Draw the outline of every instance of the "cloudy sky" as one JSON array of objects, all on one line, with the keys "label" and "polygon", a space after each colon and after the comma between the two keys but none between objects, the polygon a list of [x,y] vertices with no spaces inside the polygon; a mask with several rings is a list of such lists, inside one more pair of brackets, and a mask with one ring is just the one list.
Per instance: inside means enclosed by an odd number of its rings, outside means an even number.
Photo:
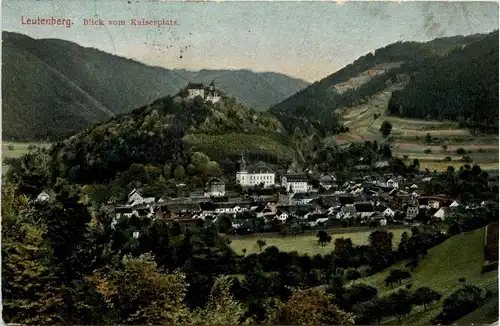
[{"label": "cloudy sky", "polygon": [[[169,68],[203,69],[245,69],[280,72],[310,81],[318,80],[330,74],[368,52],[397,41],[426,41],[437,37],[490,32],[498,28],[498,2],[453,2],[449,1],[431,2],[309,2],[187,2],[120,0],[69,1],[65,0],[2,0],[3,30],[18,32],[37,38],[57,38],[67,40],[153,65]],[[73,27],[22,25],[22,18],[70,18],[73,22]],[[130,25],[130,19],[143,19],[151,20],[170,19],[178,21],[178,26],[162,27],[135,27]],[[84,26],[83,19],[100,18],[106,22],[106,26]],[[110,26],[108,20],[126,20],[126,26]]]}]

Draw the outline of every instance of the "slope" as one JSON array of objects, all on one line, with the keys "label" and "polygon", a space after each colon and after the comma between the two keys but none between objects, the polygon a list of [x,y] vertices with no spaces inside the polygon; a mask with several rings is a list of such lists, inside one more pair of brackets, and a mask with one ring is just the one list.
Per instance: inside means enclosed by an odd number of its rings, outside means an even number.
[{"label": "slope", "polygon": [[208,81],[215,79],[221,90],[236,98],[246,106],[258,108],[266,108],[307,86],[306,82],[280,74],[251,72],[247,70],[231,71],[204,70],[199,72],[191,72],[148,66],[139,62],[113,55],[91,48],[86,48],[74,43],[57,39],[44,39],[36,40],[22,34],[3,32],[2,78],[3,102],[3,137],[10,140],[36,140],[53,138],[78,131],[91,123],[101,121],[115,114],[124,113],[151,102],[156,99],[176,92],[190,81]]},{"label": "slope", "polygon": [[176,165],[188,162],[193,151],[201,151],[220,164],[226,172],[232,172],[235,168],[234,163],[243,152],[249,160],[280,164],[289,164],[295,157],[294,143],[278,120],[267,113],[255,112],[236,102],[234,98],[223,97],[220,101],[214,104],[204,101],[199,97],[192,100],[183,99],[179,96],[167,96],[126,114],[120,115],[81,132],[63,141],[55,143],[50,150],[51,174],[54,178],[58,177],[67,178],[72,182],[81,184],[104,183],[114,178],[116,174],[125,171],[134,163],[154,165],[161,168],[167,163]]},{"label": "slope", "polygon": [[[487,305],[495,305],[495,300],[498,305],[498,271],[494,271],[483,274],[481,272],[484,261],[484,243],[485,229],[481,228],[470,232],[454,236],[443,243],[431,249],[429,253],[415,270],[411,272],[412,278],[412,291],[424,285],[440,293],[443,301],[450,294],[461,287],[458,279],[464,277],[468,283],[482,286],[493,292],[493,302],[489,301]],[[442,307],[441,302],[428,306],[427,311],[420,307],[416,307],[408,317],[404,317],[402,322],[406,324],[430,324],[430,320],[440,313]],[[387,295],[398,289],[385,286],[384,280],[393,269],[405,269],[405,263],[397,264],[379,273],[360,280],[359,282],[374,286],[378,289],[380,295]],[[382,322],[388,324],[395,324],[397,320],[388,318]],[[496,316],[492,316],[493,321],[498,320],[498,311]]]},{"label": "slope", "polygon": [[[407,82],[403,81],[392,85],[354,106],[337,110],[339,120],[349,131],[323,139],[326,144],[334,143],[339,144],[350,142],[376,141],[380,143],[386,141],[379,131],[383,121],[388,121],[393,126],[390,136],[392,155],[405,159],[409,162],[418,159],[422,170],[426,169],[442,171],[446,170],[449,165],[458,168],[464,164],[463,157],[467,156],[472,159],[472,163],[479,164],[483,169],[492,170],[498,170],[498,157],[499,149],[498,136],[486,134],[472,134],[470,130],[459,126],[459,122],[451,121],[437,121],[405,118],[388,115],[388,105],[392,92],[404,88]],[[431,136],[430,141],[427,135]]]},{"label": "slope", "polygon": [[351,64],[315,83],[287,99],[273,106],[270,111],[275,113],[289,130],[293,131],[294,127],[303,119],[323,125],[330,132],[344,131],[339,125],[336,110],[356,105],[377,93],[383,91],[392,84],[398,82],[403,78],[407,78],[409,73],[428,59],[438,62],[444,58],[452,51],[463,46],[485,38],[485,35],[471,35],[437,39],[426,43],[408,42],[399,42],[392,44],[361,57]]},{"label": "slope", "polygon": [[431,58],[416,65],[411,69],[409,84],[402,90],[394,92],[389,103],[389,110],[391,114],[405,117],[435,119],[449,119],[462,122],[464,126],[490,133],[498,133],[498,82],[499,57],[498,30],[483,39],[466,46],[457,48],[449,53],[445,58],[438,60]]}]

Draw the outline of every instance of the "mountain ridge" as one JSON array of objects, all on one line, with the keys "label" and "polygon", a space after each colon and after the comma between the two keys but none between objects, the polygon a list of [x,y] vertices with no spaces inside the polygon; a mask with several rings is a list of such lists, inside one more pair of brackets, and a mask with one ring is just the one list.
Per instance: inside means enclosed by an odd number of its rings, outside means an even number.
[{"label": "mountain ridge", "polygon": [[[236,98],[246,106],[259,110],[264,110],[309,84],[305,81],[278,73],[269,72],[261,78],[258,73],[241,70],[205,70],[190,72],[149,65],[133,59],[122,57],[89,47],[84,47],[70,41],[55,39],[35,39],[22,34],[3,31],[3,63],[2,67],[3,81],[3,135],[5,139],[26,141],[60,138],[80,130],[84,127],[109,117],[109,112],[116,114],[125,113],[167,95],[172,95],[189,82],[210,81],[215,75],[218,88]],[[74,90],[62,76],[73,82],[80,89],[90,97],[83,101],[80,92]],[[269,86],[269,76],[274,76],[274,85]],[[87,115],[80,116],[81,109],[86,107]],[[53,71],[43,71],[43,67],[51,67]],[[107,114],[98,113],[104,108],[108,109]],[[247,87],[235,87],[243,84]]]}]

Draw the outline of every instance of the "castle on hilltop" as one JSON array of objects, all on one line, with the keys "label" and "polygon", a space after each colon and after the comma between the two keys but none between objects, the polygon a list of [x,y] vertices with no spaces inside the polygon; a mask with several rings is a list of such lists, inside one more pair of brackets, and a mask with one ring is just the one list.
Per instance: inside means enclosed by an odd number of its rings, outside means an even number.
[{"label": "castle on hilltop", "polygon": [[215,87],[215,82],[212,80],[207,90],[203,84],[201,83],[193,83],[189,82],[187,88],[188,94],[187,98],[189,99],[193,99],[198,96],[201,96],[206,102],[210,101],[213,103],[219,102],[220,98],[220,94],[216,88]]}]

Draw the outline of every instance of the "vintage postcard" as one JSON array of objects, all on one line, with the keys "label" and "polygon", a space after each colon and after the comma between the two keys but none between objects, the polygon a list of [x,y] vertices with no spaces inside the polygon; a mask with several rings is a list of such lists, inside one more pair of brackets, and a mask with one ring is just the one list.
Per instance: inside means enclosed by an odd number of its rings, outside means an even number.
[{"label": "vintage postcard", "polygon": [[1,184],[2,262],[2,317],[5,324],[158,325],[184,324],[365,325],[445,325],[498,324],[499,120],[499,2],[309,1],[2,0],[2,180]]}]

